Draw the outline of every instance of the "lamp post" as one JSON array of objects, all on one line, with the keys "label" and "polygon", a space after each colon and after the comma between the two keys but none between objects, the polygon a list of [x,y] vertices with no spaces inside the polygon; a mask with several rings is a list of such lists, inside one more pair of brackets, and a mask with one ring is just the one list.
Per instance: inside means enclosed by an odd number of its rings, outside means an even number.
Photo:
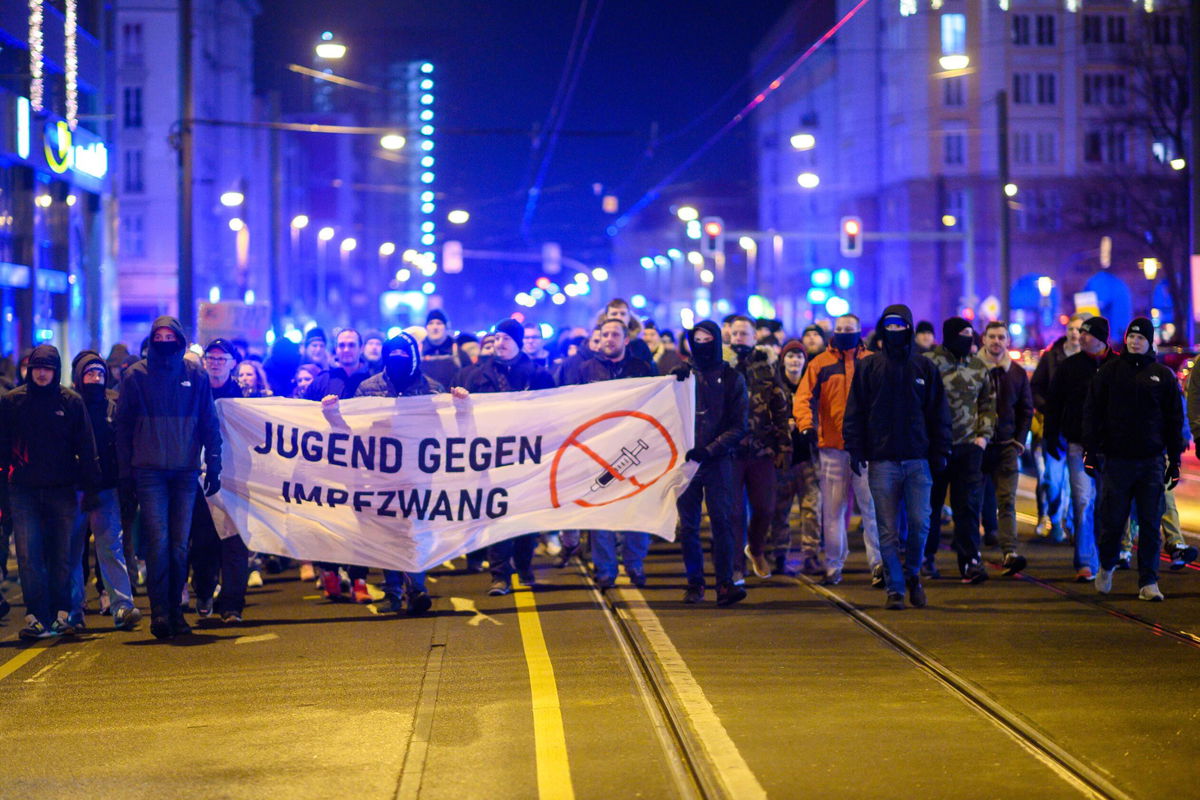
[{"label": "lamp post", "polygon": [[327,254],[328,244],[335,234],[334,228],[327,226],[320,229],[317,236],[318,242],[317,295],[316,302],[318,312],[323,314],[326,308],[327,270]]}]

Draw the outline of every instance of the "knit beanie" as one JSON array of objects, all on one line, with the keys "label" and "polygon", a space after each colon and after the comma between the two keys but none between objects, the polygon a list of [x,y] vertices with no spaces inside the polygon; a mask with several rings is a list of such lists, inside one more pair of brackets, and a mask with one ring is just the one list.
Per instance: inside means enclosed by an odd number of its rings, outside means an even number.
[{"label": "knit beanie", "polygon": [[1099,315],[1083,321],[1080,326],[1080,330],[1086,332],[1101,341],[1107,343],[1110,332],[1109,320]]}]

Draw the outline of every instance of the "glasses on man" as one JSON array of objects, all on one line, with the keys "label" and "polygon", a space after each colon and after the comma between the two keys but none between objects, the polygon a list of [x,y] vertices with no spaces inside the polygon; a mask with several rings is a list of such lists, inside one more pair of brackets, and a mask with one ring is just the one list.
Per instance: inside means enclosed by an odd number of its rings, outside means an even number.
[{"label": "glasses on man", "polygon": [[235,359],[228,355],[223,355],[215,356],[205,355],[204,360],[209,363],[214,364],[219,364],[231,362]]}]

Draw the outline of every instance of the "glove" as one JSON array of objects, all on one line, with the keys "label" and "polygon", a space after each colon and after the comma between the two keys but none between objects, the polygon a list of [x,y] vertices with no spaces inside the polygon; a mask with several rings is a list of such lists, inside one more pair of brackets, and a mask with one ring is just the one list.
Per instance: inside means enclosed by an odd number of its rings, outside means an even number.
[{"label": "glove", "polygon": [[101,504],[100,500],[99,493],[94,491],[84,491],[81,496],[80,506],[81,512],[90,512],[99,508]]},{"label": "glove", "polygon": [[683,364],[672,369],[670,374],[674,375],[678,381],[685,381],[689,376],[691,371],[690,366],[686,364]]},{"label": "glove", "polygon": [[1084,463],[1085,473],[1094,480],[1099,478],[1099,474],[1102,469],[1102,464],[1101,457],[1095,453],[1090,452],[1085,454]]},{"label": "glove", "polygon": [[933,475],[940,475],[946,472],[948,465],[947,455],[938,453],[930,456],[929,460],[930,470]]},{"label": "glove", "polygon": [[1180,480],[1180,475],[1181,467],[1180,462],[1176,460],[1169,461],[1164,476],[1164,481],[1168,491],[1175,489]]},{"label": "glove", "polygon": [[699,464],[704,463],[709,457],[708,451],[703,448],[692,448],[685,454],[685,459],[689,461],[693,461]]},{"label": "glove", "polygon": [[1043,451],[1046,456],[1056,460],[1062,459],[1062,453],[1058,436],[1054,435],[1043,439]]},{"label": "glove", "polygon": [[867,466],[867,461],[861,457],[861,454],[855,453],[850,453],[850,467],[854,475],[860,477],[862,476],[862,470]]},{"label": "glove", "polygon": [[219,473],[209,472],[205,474],[203,491],[205,497],[211,497],[220,491],[221,485]]},{"label": "glove", "polygon": [[804,441],[806,445],[811,449],[816,449],[818,446],[818,437],[816,431],[812,428],[808,428],[800,432],[800,436]]}]

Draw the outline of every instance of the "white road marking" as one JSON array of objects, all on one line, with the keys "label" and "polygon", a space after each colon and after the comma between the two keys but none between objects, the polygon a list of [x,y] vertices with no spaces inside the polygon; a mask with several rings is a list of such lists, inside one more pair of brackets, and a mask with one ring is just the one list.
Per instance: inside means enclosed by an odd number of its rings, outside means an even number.
[{"label": "white road marking", "polygon": [[242,636],[235,639],[233,644],[237,645],[262,642],[278,639],[278,634],[272,633],[257,635],[249,636]]}]

